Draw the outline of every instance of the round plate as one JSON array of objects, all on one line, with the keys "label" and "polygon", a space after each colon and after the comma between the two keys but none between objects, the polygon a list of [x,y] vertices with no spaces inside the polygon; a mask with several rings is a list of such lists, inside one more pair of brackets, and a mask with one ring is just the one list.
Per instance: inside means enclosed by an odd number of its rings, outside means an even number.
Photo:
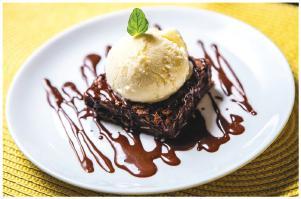
[{"label": "round plate", "polygon": [[[291,112],[294,100],[294,83],[289,66],[283,55],[275,45],[260,32],[246,24],[237,20],[211,11],[174,7],[161,7],[159,8],[143,8],[151,24],[159,23],[163,28],[173,27],[179,30],[187,44],[190,55],[197,57],[203,57],[202,51],[196,41],[200,38],[208,46],[213,42],[219,45],[221,51],[231,64],[242,83],[251,103],[259,115],[253,116],[244,112],[233,103],[225,101],[219,103],[221,107],[230,107],[243,116],[246,130],[242,135],[232,136],[229,142],[221,146],[217,152],[211,153],[194,149],[177,153],[181,160],[181,164],[177,166],[170,166],[165,164],[160,160],[155,161],[158,167],[158,172],[153,176],[146,178],[139,178],[131,175],[123,170],[117,169],[115,173],[107,173],[100,169],[95,169],[94,173],[87,173],[83,171],[70,146],[64,132],[51,108],[47,104],[43,81],[45,77],[50,79],[54,85],[60,86],[65,82],[70,80],[78,84],[81,91],[86,90],[79,73],[79,68],[85,55],[89,53],[104,54],[104,49],[107,44],[111,44],[126,33],[127,22],[131,9],[96,18],[76,26],[51,40],[30,57],[16,76],[8,96],[7,112],[7,118],[10,131],[16,143],[23,153],[36,165],[42,170],[55,177],[71,184],[96,191],[124,194],[142,194],[174,191],[200,185],[221,177],[243,166],[261,153],[275,140],[287,121]],[[206,121],[211,132],[219,132],[215,124],[215,118],[206,116]],[[143,136],[142,141],[148,146],[153,139],[149,136]],[[204,97],[201,103],[204,107],[208,102],[208,97]],[[119,128],[110,124],[109,128]]]}]

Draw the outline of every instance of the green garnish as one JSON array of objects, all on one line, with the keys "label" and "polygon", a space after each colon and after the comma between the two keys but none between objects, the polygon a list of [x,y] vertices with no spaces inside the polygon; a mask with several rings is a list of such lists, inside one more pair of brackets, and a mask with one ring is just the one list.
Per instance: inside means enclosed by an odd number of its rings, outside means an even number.
[{"label": "green garnish", "polygon": [[148,29],[149,24],[147,19],[146,19],[145,15],[142,10],[138,8],[134,8],[132,12],[128,21],[127,32],[132,36],[137,36],[142,34],[146,32]]}]

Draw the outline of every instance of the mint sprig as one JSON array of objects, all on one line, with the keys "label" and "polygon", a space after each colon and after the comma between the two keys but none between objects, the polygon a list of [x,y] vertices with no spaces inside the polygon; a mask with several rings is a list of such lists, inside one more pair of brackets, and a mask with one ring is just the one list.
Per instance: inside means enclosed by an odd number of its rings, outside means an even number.
[{"label": "mint sprig", "polygon": [[138,8],[134,8],[132,12],[128,21],[127,32],[132,36],[137,36],[142,34],[146,32],[148,29],[149,24],[147,19],[146,19],[145,15],[142,10]]}]

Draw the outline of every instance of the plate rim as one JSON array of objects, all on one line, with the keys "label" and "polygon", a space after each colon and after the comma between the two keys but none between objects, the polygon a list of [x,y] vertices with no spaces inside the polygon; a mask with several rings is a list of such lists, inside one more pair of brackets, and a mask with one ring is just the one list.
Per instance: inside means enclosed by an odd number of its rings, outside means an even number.
[{"label": "plate rim", "polygon": [[260,150],[255,150],[246,160],[242,159],[233,166],[229,168],[226,172],[222,172],[221,174],[206,180],[189,183],[184,185],[176,186],[169,188],[155,188],[139,191],[135,189],[127,191],[117,191],[113,188],[108,189],[108,187],[103,188],[99,187],[95,188],[82,183],[79,181],[74,181],[64,176],[52,171],[45,166],[36,161],[23,146],[18,138],[17,134],[14,133],[9,107],[10,107],[10,97],[15,89],[17,81],[22,74],[24,70],[30,66],[30,62],[35,59],[38,55],[54,42],[59,39],[67,35],[77,29],[80,29],[96,21],[102,21],[113,16],[122,15],[131,11],[132,8],[123,9],[92,17],[74,24],[55,34],[49,39],[45,41],[29,55],[17,71],[12,80],[6,96],[5,112],[6,120],[9,132],[18,148],[25,156],[29,160],[36,166],[44,172],[62,181],[75,186],[94,191],[115,194],[143,195],[144,194],[154,194],[178,191],[202,185],[223,177],[235,171],[244,166],[256,158],[266,150],[277,138],[283,130],[291,115],[295,102],[295,83],[293,74],[289,63],[280,49],[272,40],[259,30],[245,22],[231,16],[225,14],[202,8],[196,8],[185,6],[164,6],[141,6],[141,9],[146,11],[159,10],[178,10],[198,12],[205,12],[211,15],[218,15],[230,19],[243,26],[250,28],[259,34],[274,48],[275,48],[281,57],[285,62],[287,67],[284,67],[288,72],[290,79],[290,83],[292,92],[285,118],[283,121],[275,131],[273,138],[268,141]]}]

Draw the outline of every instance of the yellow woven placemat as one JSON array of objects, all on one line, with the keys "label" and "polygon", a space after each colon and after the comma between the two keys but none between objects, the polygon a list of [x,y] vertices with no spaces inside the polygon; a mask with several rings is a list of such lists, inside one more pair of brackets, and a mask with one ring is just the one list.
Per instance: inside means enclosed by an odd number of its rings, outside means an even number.
[{"label": "yellow woven placemat", "polygon": [[[297,93],[293,112],[288,123],[279,137],[263,154],[247,165],[232,174],[210,183],[191,189],[160,195],[173,196],[275,196],[298,196],[298,100]],[[9,85],[16,72],[25,60],[38,47],[48,39],[71,25],[94,16],[130,7],[144,6],[156,4],[136,4],[130,3],[112,4],[32,4],[4,4],[4,63],[3,67],[4,77],[4,104]],[[175,4],[181,6],[187,6],[208,9],[227,14],[246,22],[259,29],[276,43],[285,55],[293,71],[297,89],[298,65],[298,8],[290,5],[280,4]],[[100,196],[105,194],[85,190],[69,185],[50,176],[41,171],[29,161],[25,157],[19,150],[10,136],[4,115],[3,136],[3,191],[5,196]]]}]

